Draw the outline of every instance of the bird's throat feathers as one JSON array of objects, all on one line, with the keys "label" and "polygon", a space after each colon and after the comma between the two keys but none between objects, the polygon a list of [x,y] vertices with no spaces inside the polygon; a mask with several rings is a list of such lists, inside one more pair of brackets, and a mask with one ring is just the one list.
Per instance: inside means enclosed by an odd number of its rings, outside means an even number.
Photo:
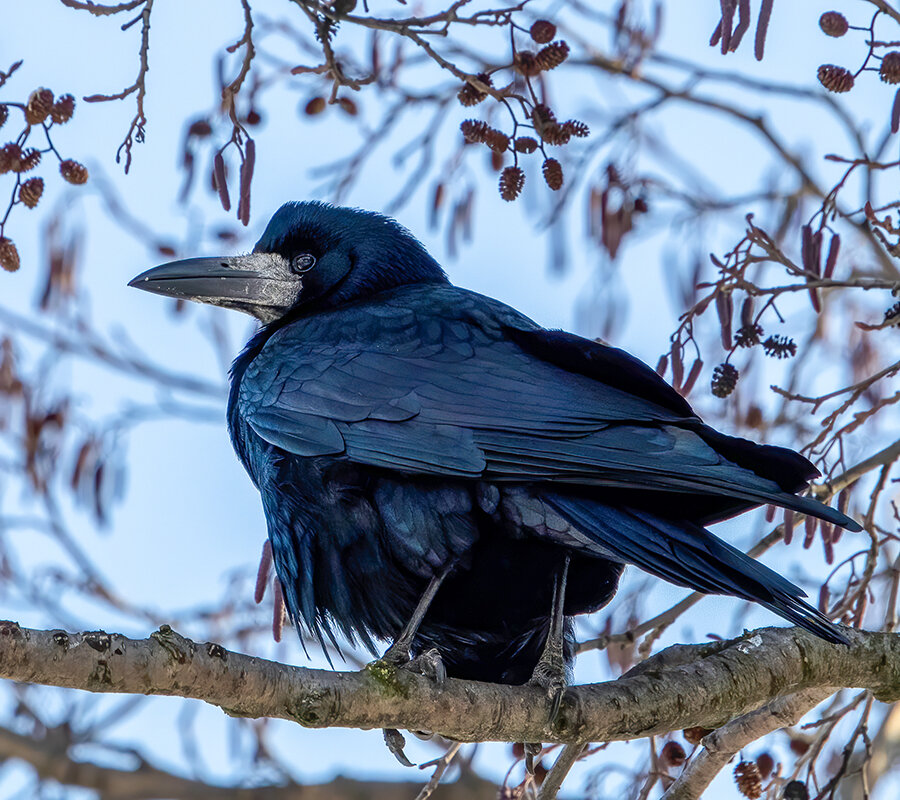
[{"label": "bird's throat feathers", "polygon": [[286,203],[274,215],[255,248],[255,252],[277,252],[289,259],[298,252],[310,252],[317,260],[315,267],[303,275],[303,291],[297,309],[301,314],[331,308],[407,284],[447,282],[447,277],[440,266],[415,237],[395,221],[376,213],[311,201]]}]

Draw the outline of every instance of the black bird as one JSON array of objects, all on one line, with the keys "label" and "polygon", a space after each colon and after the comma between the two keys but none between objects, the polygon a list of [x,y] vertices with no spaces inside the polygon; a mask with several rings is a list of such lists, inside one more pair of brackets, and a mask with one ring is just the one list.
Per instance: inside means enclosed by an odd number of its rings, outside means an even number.
[{"label": "black bird", "polygon": [[560,671],[573,657],[571,616],[597,610],[611,600],[626,562],[683,587],[752,600],[831,642],[847,642],[840,629],[802,599],[801,589],[708,532],[704,526],[769,502],[857,530],[861,527],[840,512],[797,494],[818,474],[811,463],[793,451],[727,436],[705,425],[682,397],[642,362],[619,349],[541,326],[501,302],[451,285],[439,265],[412,235],[391,219],[374,213],[313,202],[288,203],[276,213],[250,255],[178,261],[148,270],[129,284],[155,293],[240,309],[263,323],[233,364],[227,415],[233,445],[262,497],[276,568],[291,619],[326,641],[340,635],[374,649],[374,640],[395,640],[386,657],[399,662],[436,648],[449,676],[518,684],[534,678],[552,691],[560,691]]}]

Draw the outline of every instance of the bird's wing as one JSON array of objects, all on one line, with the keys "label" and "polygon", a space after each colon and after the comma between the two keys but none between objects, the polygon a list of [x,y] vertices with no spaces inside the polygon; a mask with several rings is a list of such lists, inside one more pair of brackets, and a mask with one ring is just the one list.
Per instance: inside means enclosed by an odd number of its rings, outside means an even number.
[{"label": "bird's wing", "polygon": [[538,328],[499,304],[469,307],[408,308],[408,302],[370,304],[289,324],[273,335],[243,375],[238,396],[239,413],[261,438],[282,449],[301,456],[334,454],[362,464],[415,474],[523,482],[550,482],[576,485],[720,495],[739,499],[746,505],[773,502],[846,523],[846,518],[811,501],[788,494],[781,484],[728,459],[698,431],[706,430],[684,401],[650,370],[625,353],[605,348],[601,380],[582,363],[555,363],[518,339],[537,336]]}]

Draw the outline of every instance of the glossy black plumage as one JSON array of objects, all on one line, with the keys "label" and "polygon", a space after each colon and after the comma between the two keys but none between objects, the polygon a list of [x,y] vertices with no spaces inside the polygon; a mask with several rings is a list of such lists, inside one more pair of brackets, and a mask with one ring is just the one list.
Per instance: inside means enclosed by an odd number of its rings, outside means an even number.
[{"label": "glossy black plumage", "polygon": [[312,253],[317,260],[290,308],[259,315],[268,321],[234,363],[227,421],[237,453],[260,491],[277,569],[291,617],[323,638],[339,635],[375,648],[374,639],[393,639],[403,627],[429,579],[452,561],[456,565],[424,618],[414,648],[437,647],[450,675],[503,682],[527,681],[543,647],[555,575],[565,555],[571,556],[565,605],[568,616],[597,610],[612,598],[623,563],[631,563],[679,585],[750,599],[834,642],[844,639],[838,628],[801,600],[801,590],[704,530],[704,525],[770,502],[851,527],[859,527],[835,510],[796,495],[817,472],[797,453],[726,436],[701,423],[684,399],[641,362],[620,350],[557,331],[547,331],[501,302],[452,286],[421,245],[389,219],[364,212],[303,202],[281,208],[254,251],[281,254]]}]

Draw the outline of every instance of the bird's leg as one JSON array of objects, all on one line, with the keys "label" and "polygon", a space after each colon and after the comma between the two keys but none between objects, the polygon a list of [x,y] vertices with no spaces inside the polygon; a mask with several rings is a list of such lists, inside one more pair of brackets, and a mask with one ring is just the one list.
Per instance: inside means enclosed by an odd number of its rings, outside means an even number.
[{"label": "bird's leg", "polygon": [[412,660],[410,655],[412,643],[427,612],[442,583],[455,564],[451,562],[431,578],[412,615],[397,638],[381,659],[384,662],[397,666],[413,665],[414,669],[432,677],[442,683],[447,675],[437,650],[433,648]]},{"label": "bird's leg", "polygon": [[[398,667],[411,668],[433,678],[436,682],[441,683],[446,679],[446,672],[438,651],[433,648],[414,659],[410,657],[412,643],[428,609],[443,581],[456,563],[451,561],[441,572],[431,578],[412,615],[395,641],[382,657],[381,661]],[[400,763],[405,766],[414,766],[405,755],[403,748],[405,741],[397,729],[383,729],[385,743]],[[430,737],[430,732],[424,732],[423,737]]]},{"label": "bird's leg", "polygon": [[536,685],[545,689],[551,702],[551,721],[556,717],[563,696],[568,685],[566,665],[564,657],[564,631],[565,625],[564,606],[567,576],[570,558],[567,554],[555,582],[551,611],[550,626],[542,654],[529,681],[529,685]]},{"label": "bird's leg", "polygon": [[[564,605],[567,575],[570,558],[567,554],[562,566],[554,582],[554,590],[551,609],[550,625],[542,654],[528,683],[545,689],[551,702],[550,723],[555,719],[568,684],[565,661],[563,653],[565,620]],[[542,753],[542,744],[525,742],[524,747],[525,764],[528,774],[534,774],[535,758]]]}]

